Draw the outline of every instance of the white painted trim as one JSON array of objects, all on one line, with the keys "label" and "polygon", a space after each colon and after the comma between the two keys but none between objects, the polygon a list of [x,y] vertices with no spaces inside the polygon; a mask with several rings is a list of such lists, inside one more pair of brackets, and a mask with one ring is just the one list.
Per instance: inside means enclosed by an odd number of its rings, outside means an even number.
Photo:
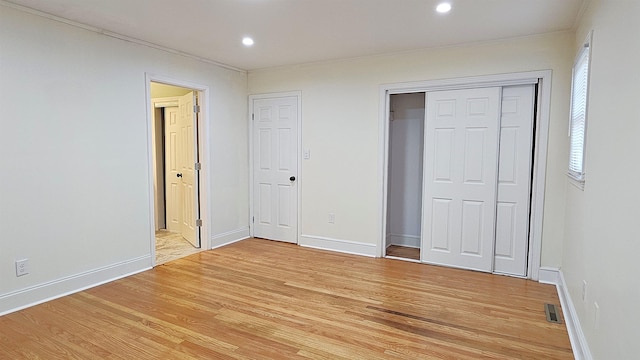
[{"label": "white painted trim", "polygon": [[583,331],[573,302],[569,293],[567,285],[562,271],[556,268],[541,267],[539,272],[540,278],[539,283],[551,284],[556,286],[562,309],[564,318],[571,344],[575,360],[593,360],[585,335]]},{"label": "white painted trim", "polygon": [[377,253],[377,248],[375,244],[372,244],[332,238],[310,235],[301,234],[299,240],[299,245],[305,247],[351,254],[372,257],[376,257]]},{"label": "white painted trim", "polygon": [[535,122],[536,131],[535,135],[533,167],[533,177],[531,186],[532,192],[529,231],[529,245],[527,277],[533,280],[538,280],[541,263],[542,237],[544,210],[548,143],[550,119],[551,99],[551,86],[552,70],[548,70],[539,72],[538,94],[537,105],[537,118]]},{"label": "white painted trim", "polygon": [[413,235],[399,234],[388,234],[386,240],[386,248],[390,245],[397,245],[407,247],[416,248],[420,248],[420,236]]},{"label": "white painted trim", "polygon": [[144,271],[148,270],[152,268],[152,259],[150,255],[146,255],[136,258],[73,275],[53,280],[45,283],[39,284],[5,294],[0,297],[0,316],[23,309],[78,292],[122,278]]},{"label": "white painted trim", "polygon": [[254,237],[254,229],[252,220],[254,216],[254,176],[253,151],[254,139],[252,115],[254,111],[254,100],[287,97],[297,97],[298,118],[297,129],[297,143],[298,147],[297,162],[297,166],[298,170],[296,175],[297,187],[297,229],[296,236],[297,238],[295,243],[299,243],[302,232],[301,226],[302,226],[301,206],[302,202],[302,188],[304,180],[302,176],[302,126],[302,91],[292,91],[290,92],[283,92],[249,95],[248,100],[248,108],[249,110],[247,115],[249,132],[249,164],[250,168],[249,191],[249,217],[248,222],[250,225],[250,236]]},{"label": "white painted trim", "polygon": [[[211,126],[209,97],[210,91],[208,86],[152,73],[145,73],[146,104],[147,114],[147,133],[148,164],[150,211],[150,229],[155,229],[155,222],[153,214],[155,213],[155,197],[153,185],[153,157],[152,140],[153,134],[152,129],[153,113],[150,84],[156,82],[191,89],[199,92],[198,99],[200,103],[200,114],[198,118],[199,136],[198,140],[200,161],[202,167],[200,172],[199,189],[200,217],[204,223],[200,230],[200,249],[209,249],[212,245],[210,237],[212,222],[210,217],[212,206],[210,193],[211,185],[211,173],[212,169],[210,155],[210,131]],[[153,230],[150,235],[150,251],[155,267],[155,233]]]},{"label": "white painted trim", "polygon": [[458,78],[442,79],[387,84],[381,85],[381,90],[388,91],[389,94],[395,94],[451,90],[468,89],[486,87],[501,87],[517,85],[536,84],[542,75],[551,70],[533,71],[517,73],[512,73],[488,75]]},{"label": "white painted trim", "polygon": [[557,285],[559,281],[559,269],[555,268],[547,267],[541,267],[539,270],[539,277],[538,281],[541,283],[546,284],[550,284]]},{"label": "white painted trim", "polygon": [[127,42],[136,44],[162,51],[182,56],[218,66],[226,69],[244,73],[248,71],[213,60],[153,43],[121,34],[88,25],[64,18],[38,10],[9,2],[4,0],[0,0],[0,5],[4,6],[33,15],[41,17],[95,33]]},{"label": "white painted trim", "polygon": [[156,101],[159,99],[154,99],[154,108],[176,107],[180,106],[179,105],[178,100],[168,101]]},{"label": "white painted trim", "polygon": [[[390,94],[386,87],[380,87],[379,115],[381,123],[379,127],[379,142],[378,146],[379,152],[378,156],[379,160],[378,173],[378,185],[381,190],[381,199],[379,211],[382,217],[379,227],[379,234],[383,235],[381,240],[377,248],[377,257],[386,257],[386,249],[388,245],[386,239],[387,232],[388,202],[388,187],[389,181],[388,177],[389,165],[389,151],[390,140],[389,136],[390,128]],[[421,235],[423,231],[423,221],[421,216]],[[422,206],[421,214],[424,210]]]},{"label": "white painted trim", "polygon": [[250,238],[250,231],[249,227],[245,227],[238,229],[215,235],[211,238],[212,249],[218,248],[236,242]]},{"label": "white painted trim", "polygon": [[399,260],[404,261],[417,263],[421,263],[421,261],[419,260],[412,259],[395,256],[388,256],[388,255],[383,258],[394,260]]},{"label": "white painted trim", "polygon": [[535,152],[534,157],[530,227],[529,256],[527,278],[537,280],[539,275],[542,237],[542,223],[544,211],[544,199],[548,137],[550,117],[551,83],[552,71],[547,70],[447,79],[433,80],[387,84],[381,85],[379,91],[379,164],[378,168],[379,188],[379,211],[380,221],[377,251],[378,256],[384,256],[386,228],[387,187],[389,129],[389,95],[393,94],[487,87],[521,85],[538,83],[538,114],[536,120]]}]

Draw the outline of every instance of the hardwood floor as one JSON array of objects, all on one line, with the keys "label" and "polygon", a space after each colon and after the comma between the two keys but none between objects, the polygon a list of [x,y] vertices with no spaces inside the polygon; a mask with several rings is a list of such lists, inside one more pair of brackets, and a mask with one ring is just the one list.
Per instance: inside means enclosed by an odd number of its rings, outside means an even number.
[{"label": "hardwood floor", "polygon": [[405,247],[407,246],[389,245],[386,250],[386,256],[390,256],[409,259],[416,260],[420,260],[420,248]]},{"label": "hardwood floor", "polygon": [[123,279],[0,317],[0,359],[376,359],[380,358],[397,359],[573,359],[565,325],[545,322],[544,302],[559,303],[554,287],[520,279],[386,259],[376,259],[309,249],[286,243],[249,239],[215,250],[201,252]]}]

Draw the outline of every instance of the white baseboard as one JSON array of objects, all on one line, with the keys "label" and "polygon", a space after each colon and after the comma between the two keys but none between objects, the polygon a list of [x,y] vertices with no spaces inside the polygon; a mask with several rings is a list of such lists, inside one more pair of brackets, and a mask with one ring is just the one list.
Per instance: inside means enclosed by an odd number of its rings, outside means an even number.
[{"label": "white baseboard", "polygon": [[333,251],[370,257],[376,257],[377,251],[377,247],[375,244],[371,244],[331,238],[311,235],[301,235],[298,242],[300,246]]},{"label": "white baseboard", "polygon": [[420,238],[419,236],[400,234],[388,234],[386,240],[387,238],[386,244],[387,246],[391,245],[395,245],[416,248],[420,248]]},{"label": "white baseboard", "polygon": [[559,283],[559,269],[555,268],[545,267],[540,267],[538,275],[538,280],[540,283],[556,285]]},{"label": "white baseboard", "polygon": [[152,260],[150,255],[146,255],[140,257],[74,275],[61,278],[8,293],[0,295],[0,316],[55,299],[125,277],[147,270],[151,269]]},{"label": "white baseboard", "polygon": [[575,307],[568,290],[562,271],[556,268],[541,267],[539,271],[539,283],[552,284],[556,286],[562,309],[574,356],[575,360],[591,360],[593,359],[585,336],[579,321]]},{"label": "white baseboard", "polygon": [[211,249],[218,248],[229,244],[243,240],[251,237],[250,235],[250,231],[249,227],[242,228],[215,235],[212,236],[211,241],[211,245],[212,243]]}]

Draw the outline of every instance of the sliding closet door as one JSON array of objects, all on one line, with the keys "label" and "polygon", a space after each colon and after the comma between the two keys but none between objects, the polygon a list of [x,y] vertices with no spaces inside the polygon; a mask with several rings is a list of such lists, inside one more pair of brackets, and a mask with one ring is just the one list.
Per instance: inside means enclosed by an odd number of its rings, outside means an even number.
[{"label": "sliding closet door", "polygon": [[530,195],[532,172],[532,156],[534,109],[534,85],[503,87],[502,102],[498,186],[494,272],[522,276],[526,276],[530,214]]},{"label": "sliding closet door", "polygon": [[423,204],[423,231],[422,262],[489,272],[493,270],[496,213],[498,158],[498,139],[500,127],[500,110],[501,88],[489,88],[430,92],[426,96],[425,150]]}]

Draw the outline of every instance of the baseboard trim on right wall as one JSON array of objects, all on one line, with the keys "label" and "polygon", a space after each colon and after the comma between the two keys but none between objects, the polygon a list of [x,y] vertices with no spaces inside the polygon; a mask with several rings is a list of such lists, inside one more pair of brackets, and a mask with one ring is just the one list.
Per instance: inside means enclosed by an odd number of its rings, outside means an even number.
[{"label": "baseboard trim on right wall", "polygon": [[567,287],[563,273],[560,269],[547,267],[540,267],[539,272],[539,283],[551,284],[556,286],[561,305],[562,310],[573,351],[574,356],[576,360],[594,360],[588,346],[587,341],[581,326],[572,300]]}]

